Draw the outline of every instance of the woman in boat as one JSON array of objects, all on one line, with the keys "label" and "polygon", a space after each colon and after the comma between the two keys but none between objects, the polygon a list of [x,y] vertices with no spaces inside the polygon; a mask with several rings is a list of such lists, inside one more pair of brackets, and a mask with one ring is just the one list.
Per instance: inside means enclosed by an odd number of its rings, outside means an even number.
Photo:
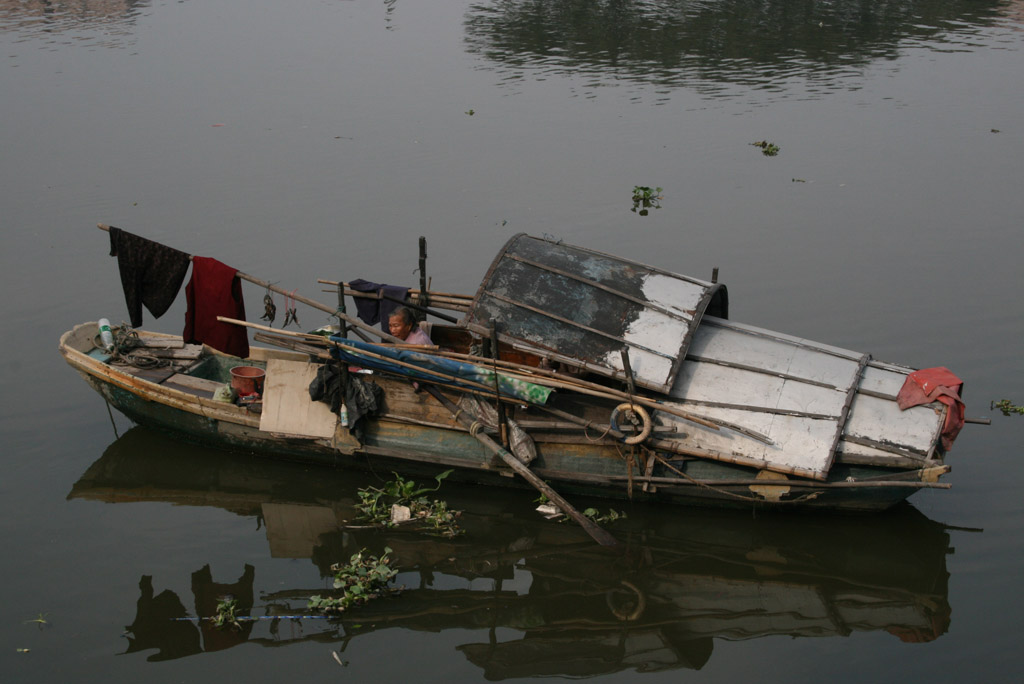
[{"label": "woman in boat", "polygon": [[411,309],[403,306],[395,310],[389,317],[389,330],[392,335],[403,340],[406,344],[430,346],[432,342],[428,336],[420,327]]}]

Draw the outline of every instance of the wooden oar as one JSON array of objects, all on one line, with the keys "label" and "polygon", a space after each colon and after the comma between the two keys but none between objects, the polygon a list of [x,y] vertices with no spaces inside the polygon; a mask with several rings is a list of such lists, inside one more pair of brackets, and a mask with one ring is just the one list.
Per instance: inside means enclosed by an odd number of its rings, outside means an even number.
[{"label": "wooden oar", "polygon": [[[391,342],[402,342],[404,341],[365,323],[358,319],[349,316],[321,303],[290,292],[272,284],[240,271],[235,271],[237,277],[274,292],[290,297],[294,300],[339,318],[351,325]],[[96,226],[101,230],[109,232],[111,226],[101,223]]]},{"label": "wooden oar", "polygon": [[[620,544],[612,535],[578,511],[559,494],[513,455],[501,447],[485,434],[471,429],[471,433],[491,452],[496,455],[511,468],[577,523],[596,541],[603,546],[615,547]],[[470,429],[474,421],[463,412],[434,386],[427,384],[420,384],[422,388],[450,411],[455,419]]]}]

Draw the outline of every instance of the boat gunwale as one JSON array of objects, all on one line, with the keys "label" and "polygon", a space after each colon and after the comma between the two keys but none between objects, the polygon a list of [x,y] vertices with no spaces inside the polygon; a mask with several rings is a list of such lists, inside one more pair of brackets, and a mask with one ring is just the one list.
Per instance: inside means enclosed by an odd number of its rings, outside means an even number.
[{"label": "boat gunwale", "polygon": [[[79,372],[87,374],[146,400],[158,401],[157,397],[165,396],[171,406],[208,419],[227,421],[248,427],[259,427],[260,419],[242,407],[210,399],[143,378],[110,365],[69,344],[71,336],[86,326],[97,326],[96,322],[86,322],[76,326],[62,335],[59,342],[59,350],[69,364]],[[152,332],[147,330],[147,335],[179,339],[179,335]]]},{"label": "boat gunwale", "polygon": [[[196,416],[258,430],[260,419],[242,408],[214,401],[149,380],[111,366],[71,345],[69,340],[76,333],[96,322],[78,324],[61,336],[59,348],[68,363],[81,373],[146,400],[161,404],[172,410],[183,410]],[[853,487],[840,481],[823,481],[797,473],[789,473],[801,479],[787,479],[774,484],[740,476],[721,479],[702,477],[678,478],[633,474],[616,475],[604,473],[571,471],[556,467],[535,468],[538,475],[560,482],[566,486],[586,487],[598,485],[606,489],[627,481],[654,486],[664,495],[676,488],[722,490],[710,497],[698,497],[702,502],[722,504],[731,495],[742,494],[749,485],[794,487],[804,493]],[[503,470],[484,459],[446,458],[433,454],[414,455],[409,450],[363,443],[349,454],[365,456],[378,455],[410,462],[445,464],[480,474],[503,475]],[[951,485],[904,478],[916,478],[925,468],[899,470],[886,475],[886,481],[872,482],[858,479],[856,487],[874,491],[895,488],[910,491],[922,488],[947,488]],[[882,507],[869,501],[822,502],[811,507],[847,512],[885,508],[895,504],[895,500]],[[379,427],[412,427],[424,430],[450,430],[448,426],[411,426],[404,421],[384,416],[375,419]],[[765,469],[761,465],[728,458],[710,459],[695,453],[693,460],[751,468],[757,472]],[[795,500],[772,501],[753,498],[749,503],[757,506],[800,507],[806,502]],[[272,450],[275,443],[284,443],[283,435],[262,432],[266,442],[262,449]],[[174,339],[181,336],[147,331],[146,334]],[[307,440],[329,449],[329,440]],[[208,353],[234,358],[209,349]],[[686,499],[675,503],[700,503]],[[943,466],[943,473],[948,472],[950,466]],[[653,442],[655,448],[666,448]]]}]

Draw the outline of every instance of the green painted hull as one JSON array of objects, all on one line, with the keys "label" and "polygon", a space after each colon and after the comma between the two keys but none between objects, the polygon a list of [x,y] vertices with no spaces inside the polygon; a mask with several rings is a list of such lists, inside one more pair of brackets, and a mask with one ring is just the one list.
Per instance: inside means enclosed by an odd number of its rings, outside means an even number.
[{"label": "green painted hull", "polygon": [[[322,440],[270,436],[254,427],[204,417],[151,400],[87,374],[87,381],[115,408],[136,423],[166,432],[183,440],[252,455],[329,466],[432,476],[442,469],[456,468],[453,479],[495,486],[529,488],[524,482],[513,477],[510,469],[497,465],[476,439],[466,432],[382,421],[370,421],[362,448],[346,454]],[[741,508],[800,508],[854,512],[881,511],[906,499],[915,489],[899,487],[794,490],[793,498],[776,502],[755,499],[747,485],[715,484],[720,480],[727,481],[751,476],[749,469],[716,462],[697,460],[685,461],[679,468],[705,485],[683,482],[673,485],[659,483],[653,492],[643,490],[638,475],[630,489],[623,461],[617,449],[600,446],[562,445],[538,442],[538,459],[530,468],[564,494],[675,504]],[[835,466],[830,482],[843,482],[849,477],[862,478],[882,474],[881,468]],[[620,478],[608,483],[609,476]]]}]

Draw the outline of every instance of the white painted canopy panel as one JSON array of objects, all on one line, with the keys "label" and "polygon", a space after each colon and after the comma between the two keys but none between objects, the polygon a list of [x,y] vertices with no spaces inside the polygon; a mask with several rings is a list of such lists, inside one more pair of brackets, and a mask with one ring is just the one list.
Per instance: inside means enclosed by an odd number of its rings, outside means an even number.
[{"label": "white painted canopy panel", "polygon": [[767,372],[789,376],[842,389],[847,389],[863,355],[850,351],[836,348],[750,326],[741,325],[708,316],[696,332],[688,354],[696,359],[712,360],[761,369]]},{"label": "white painted canopy panel", "polygon": [[896,402],[862,394],[857,397],[844,430],[844,436],[863,439],[924,455],[929,455],[937,442],[944,419],[944,409],[937,409],[941,404],[913,407],[901,412]]},{"label": "white painted canopy panel", "polygon": [[903,385],[911,369],[892,370],[897,367],[886,368],[876,364],[872,364],[865,369],[860,386],[861,391],[878,393],[894,399]]},{"label": "white painted canopy panel", "polygon": [[[836,419],[840,417],[847,394],[846,390],[832,389],[744,369],[703,362],[686,361],[672,391],[672,397],[685,397],[687,402],[723,403],[739,407],[747,407],[828,416]],[[849,380],[853,380],[852,371]]]},{"label": "white painted canopy panel", "polygon": [[684,405],[682,407],[697,416],[741,427],[747,431],[768,437],[772,444],[766,444],[754,437],[726,427],[716,430],[699,426],[671,415],[659,413],[661,424],[674,425],[679,431],[687,433],[686,446],[709,452],[709,458],[763,468],[823,480],[831,464],[832,446],[837,428],[837,421],[833,419],[821,419],[699,406]]},{"label": "white painted canopy panel", "polygon": [[687,357],[670,392],[672,399],[691,414],[731,426],[715,431],[659,412],[659,420],[687,433],[686,446],[709,451],[710,457],[818,479],[826,477],[841,442],[848,452],[873,456],[930,454],[938,438],[943,413],[932,407],[917,407],[901,412],[894,400],[910,369],[884,364],[866,364],[868,359],[854,352],[712,318],[697,328]]}]

